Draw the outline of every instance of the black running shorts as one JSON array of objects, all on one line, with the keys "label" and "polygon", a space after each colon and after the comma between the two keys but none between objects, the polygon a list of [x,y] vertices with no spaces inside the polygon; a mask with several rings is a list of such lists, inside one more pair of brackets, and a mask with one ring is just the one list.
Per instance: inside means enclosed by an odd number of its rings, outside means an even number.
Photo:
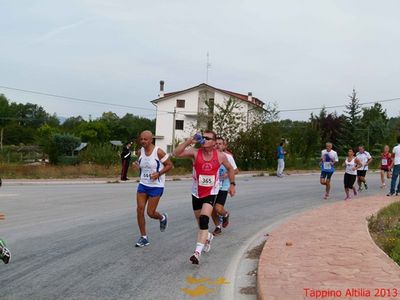
[{"label": "black running shorts", "polygon": [[219,204],[223,206],[225,205],[228,193],[228,191],[224,191],[220,190],[217,196],[216,200],[216,204]]},{"label": "black running shorts", "polygon": [[202,198],[198,198],[192,195],[192,206],[194,211],[203,209],[202,208],[203,204],[207,203],[211,205],[212,206],[214,206],[216,199],[217,195],[210,195],[206,197]]},{"label": "black running shorts", "polygon": [[357,170],[357,176],[361,177],[365,177],[366,176],[367,170]]}]

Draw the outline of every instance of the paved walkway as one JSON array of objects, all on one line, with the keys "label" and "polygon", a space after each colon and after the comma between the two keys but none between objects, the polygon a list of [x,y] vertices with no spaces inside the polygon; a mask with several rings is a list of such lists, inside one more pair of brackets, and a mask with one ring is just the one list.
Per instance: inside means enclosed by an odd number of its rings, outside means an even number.
[{"label": "paved walkway", "polygon": [[381,250],[375,244],[369,234],[366,218],[375,213],[380,209],[399,199],[399,197],[374,196],[376,197],[357,198],[350,201],[342,201],[322,206],[293,218],[272,232],[265,245],[259,262],[257,283],[259,299],[375,299],[400,299],[400,268]]}]

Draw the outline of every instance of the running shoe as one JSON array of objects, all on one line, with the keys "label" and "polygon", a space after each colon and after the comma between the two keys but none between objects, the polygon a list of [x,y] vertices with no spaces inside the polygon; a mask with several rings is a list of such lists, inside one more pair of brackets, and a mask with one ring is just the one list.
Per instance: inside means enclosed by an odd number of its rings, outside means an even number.
[{"label": "running shoe", "polygon": [[206,254],[207,253],[209,252],[211,248],[211,244],[214,236],[212,235],[214,234],[209,233],[208,236],[208,238],[204,246],[203,250]]},{"label": "running shoe", "polygon": [[5,263],[3,264],[8,264],[11,259],[11,252],[5,247],[5,243],[4,241],[0,239],[0,259]]},{"label": "running shoe", "polygon": [[351,200],[351,196],[347,196],[344,200],[346,201],[347,200]]},{"label": "running shoe", "polygon": [[366,190],[368,189],[368,186],[366,182],[364,182],[365,191]]},{"label": "running shoe", "polygon": [[223,232],[222,231],[220,227],[216,227],[213,233],[214,236],[219,235]]},{"label": "running shoe", "polygon": [[386,187],[386,184],[384,183],[380,186],[382,189]]},{"label": "running shoe", "polygon": [[161,214],[164,216],[164,220],[162,220],[164,221],[160,220],[160,231],[163,232],[165,231],[168,226],[168,214],[166,213]]},{"label": "running shoe", "polygon": [[225,228],[229,225],[229,216],[230,216],[228,212],[227,212],[225,216],[223,216],[223,218],[222,227]]},{"label": "running shoe", "polygon": [[148,246],[150,244],[147,238],[142,237],[141,236],[135,246],[137,247],[141,247]]},{"label": "running shoe", "polygon": [[389,197],[394,195],[394,193],[390,193],[392,192],[389,193],[385,196],[389,196]]},{"label": "running shoe", "polygon": [[199,264],[200,254],[199,252],[195,251],[193,255],[190,258],[190,262],[191,260],[192,264],[197,264],[197,265]]},{"label": "running shoe", "polygon": [[327,193],[325,193],[324,197],[322,198],[326,200],[329,199],[329,194]]}]

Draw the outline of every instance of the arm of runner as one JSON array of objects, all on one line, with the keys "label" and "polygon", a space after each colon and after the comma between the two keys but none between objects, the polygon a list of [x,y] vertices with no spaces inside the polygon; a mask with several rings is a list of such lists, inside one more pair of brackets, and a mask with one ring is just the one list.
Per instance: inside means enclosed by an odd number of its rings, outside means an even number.
[{"label": "arm of runner", "polygon": [[[234,170],[232,166],[229,162],[225,154],[223,153],[219,153],[219,159],[223,165],[224,165],[227,170],[230,183],[230,188],[229,186],[228,192],[232,197],[235,195],[236,191],[235,186],[236,186],[235,179],[235,174]],[[221,160],[222,158],[222,162]]]},{"label": "arm of runner", "polygon": [[186,149],[186,148],[195,143],[196,143],[196,140],[193,138],[195,137],[191,137],[187,139],[183,142],[184,143],[179,144],[173,152],[172,155],[176,157],[185,157],[192,158],[194,159],[197,152],[197,149],[192,148]]},{"label": "arm of runner", "polygon": [[157,153],[157,155],[160,160],[164,165],[164,168],[159,172],[155,172],[150,175],[151,179],[153,180],[157,179],[164,174],[168,172],[173,168],[173,164],[171,160],[169,158],[168,154],[165,153],[162,149],[158,148]]},{"label": "arm of runner", "polygon": [[356,165],[353,169],[353,171],[354,171],[362,167],[363,167],[363,166],[360,160],[356,158],[355,161]]}]

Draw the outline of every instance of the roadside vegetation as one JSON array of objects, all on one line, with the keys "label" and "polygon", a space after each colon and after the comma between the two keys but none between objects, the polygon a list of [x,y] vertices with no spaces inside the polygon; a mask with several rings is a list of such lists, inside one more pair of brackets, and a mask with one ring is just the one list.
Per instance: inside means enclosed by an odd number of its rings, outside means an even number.
[{"label": "roadside vegetation", "polygon": [[382,209],[375,215],[371,216],[368,220],[368,225],[370,233],[373,239],[378,246],[390,257],[400,266],[400,202],[395,202],[386,207]]},{"label": "roadside vegetation", "polygon": [[[282,141],[286,142],[285,170],[317,170],[321,151],[329,140],[341,159],[345,156],[349,147],[355,148],[359,145],[364,145],[374,158],[372,169],[378,168],[381,152],[385,144],[393,146],[400,131],[400,117],[389,118],[380,103],[376,103],[369,107],[361,107],[354,89],[348,99],[344,113],[340,115],[335,112],[329,112],[324,108],[317,114],[312,113],[307,121],[280,120],[276,104],[267,103],[263,109],[259,108],[248,111],[246,115],[238,109],[238,104],[231,98],[226,100],[224,104],[211,106],[198,116],[197,130],[209,128],[228,140],[228,150],[232,152],[240,171],[255,171],[261,174],[275,174],[277,145]],[[140,147],[136,140],[140,132],[144,130],[155,131],[155,120],[137,116],[127,113],[123,118],[112,112],[104,112],[102,116],[93,120],[85,120],[81,116],[71,117],[62,121],[55,115],[50,115],[41,107],[35,104],[19,104],[11,101],[0,93],[0,178],[40,178],[113,177],[118,176],[120,169],[120,153],[124,142],[133,141],[133,151]],[[174,173],[191,173],[191,162],[187,160],[175,160]]]}]

